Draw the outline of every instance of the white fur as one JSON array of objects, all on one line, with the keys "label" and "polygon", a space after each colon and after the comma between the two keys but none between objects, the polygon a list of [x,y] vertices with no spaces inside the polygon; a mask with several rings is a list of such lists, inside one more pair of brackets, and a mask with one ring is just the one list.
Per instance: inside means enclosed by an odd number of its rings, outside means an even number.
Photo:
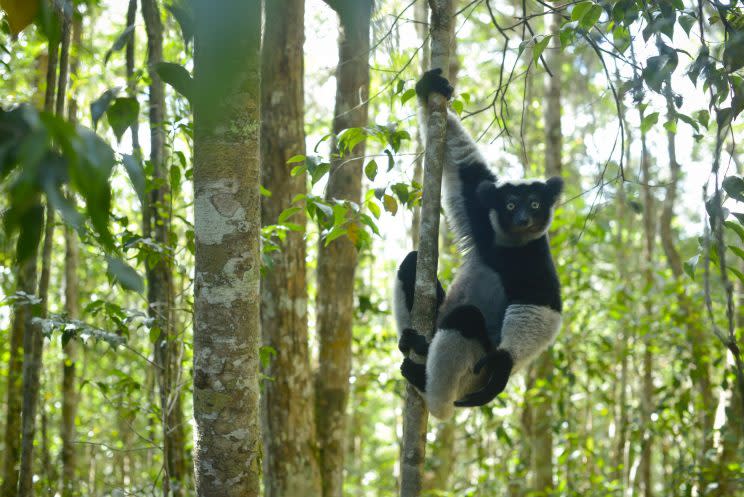
[{"label": "white fur", "polygon": [[558,333],[561,323],[561,314],[553,309],[543,306],[520,304],[507,306],[502,329],[501,342],[499,348],[506,350],[511,354],[514,361],[513,371],[516,371],[528,363],[547,348],[554,340]]},{"label": "white fur", "polygon": [[480,389],[485,384],[486,376],[484,371],[479,375],[473,375],[472,366],[485,355],[485,349],[476,341],[464,338],[458,330],[440,329],[436,333],[430,346],[426,364],[427,379],[425,397],[428,408],[434,417],[445,420],[451,417],[455,409],[454,402],[466,394]]}]

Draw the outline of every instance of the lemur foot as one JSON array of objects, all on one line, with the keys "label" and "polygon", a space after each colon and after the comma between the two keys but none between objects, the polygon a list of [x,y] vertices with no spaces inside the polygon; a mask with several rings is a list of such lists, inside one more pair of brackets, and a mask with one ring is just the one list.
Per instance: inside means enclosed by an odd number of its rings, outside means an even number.
[{"label": "lemur foot", "polygon": [[413,329],[407,328],[402,331],[398,344],[398,348],[402,352],[404,356],[408,356],[409,352],[412,350],[417,354],[421,356],[425,356],[428,354],[429,344],[424,336]]},{"label": "lemur foot", "polygon": [[[416,273],[417,255],[417,251],[411,251],[400,264],[397,274],[397,278],[401,282],[407,310],[410,312],[412,310],[414,297]],[[445,297],[445,293],[440,281],[437,278],[437,308],[441,305]]]},{"label": "lemur foot", "polygon": [[427,99],[430,93],[435,92],[441,94],[448,100],[452,97],[454,90],[447,79],[442,74],[443,72],[441,68],[435,68],[424,73],[420,80],[416,84],[415,89],[416,93],[420,98]]},{"label": "lemur foot", "polygon": [[466,407],[481,406],[490,402],[505,389],[507,383],[513,368],[513,359],[511,355],[508,351],[502,349],[498,349],[489,353],[477,362],[474,368],[474,374],[479,374],[481,370],[485,368],[488,373],[488,380],[485,386],[480,390],[469,394],[454,403],[459,407]]},{"label": "lemur foot", "polygon": [[403,376],[408,381],[421,392],[425,392],[426,388],[426,374],[425,365],[416,363],[409,358],[405,358],[402,363],[400,369]]}]

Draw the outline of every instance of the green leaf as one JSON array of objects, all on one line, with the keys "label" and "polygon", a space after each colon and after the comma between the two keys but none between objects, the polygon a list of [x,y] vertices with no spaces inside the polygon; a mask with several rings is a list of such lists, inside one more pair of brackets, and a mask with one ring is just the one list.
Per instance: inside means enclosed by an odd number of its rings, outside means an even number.
[{"label": "green leaf", "polygon": [[188,48],[190,41],[194,38],[195,26],[193,12],[191,6],[191,2],[186,0],[176,0],[171,3],[166,5],[166,9],[171,13],[178,23],[181,30],[182,38],[186,47]]},{"label": "green leaf", "polygon": [[661,87],[663,82],[670,77],[677,65],[678,59],[676,52],[651,57],[647,60],[647,64],[642,71],[642,76],[649,88],[661,94],[662,89]]},{"label": "green leaf", "polygon": [[107,64],[113,52],[119,51],[126,46],[127,43],[132,39],[135,29],[135,25],[133,24],[124,29],[124,30],[117,38],[113,44],[106,53],[104,57],[104,66]]},{"label": "green leaf", "polygon": [[391,195],[385,194],[383,197],[383,205],[385,210],[393,215],[397,214],[398,206],[397,201]]},{"label": "green leaf", "polygon": [[401,98],[401,103],[404,104],[416,95],[415,89],[409,89],[404,92],[400,98]]},{"label": "green leaf", "polygon": [[272,195],[271,191],[270,191],[263,186],[264,185],[259,185],[260,189],[260,195],[266,198],[270,198]]},{"label": "green leaf", "polygon": [[732,32],[727,40],[726,40],[723,53],[723,61],[725,69],[729,72],[733,72],[736,71],[744,66],[744,31],[737,30]]},{"label": "green leaf", "polygon": [[533,48],[533,63],[537,64],[538,61],[551,39],[553,35],[549,35],[543,37],[540,41],[536,42]]},{"label": "green leaf", "polygon": [[282,224],[295,214],[301,211],[303,209],[300,207],[289,207],[281,212],[278,218],[278,224]]},{"label": "green leaf", "polygon": [[669,120],[671,121],[666,121],[663,125],[666,130],[673,134],[676,134],[677,130],[677,123],[673,120]]},{"label": "green leaf", "polygon": [[325,241],[324,246],[328,246],[329,243],[338,238],[346,234],[347,230],[345,226],[341,225],[334,227],[324,238]]},{"label": "green leaf", "polygon": [[311,177],[311,181],[313,185],[317,183],[330,169],[330,163],[319,163],[314,169],[310,171]]},{"label": "green leaf", "polygon": [[459,116],[462,112],[464,107],[463,102],[458,99],[456,99],[451,102],[451,106],[454,112],[455,111]]},{"label": "green leaf", "polygon": [[642,121],[640,126],[641,132],[645,133],[654,125],[658,122],[659,115],[658,111],[648,115],[644,117]]},{"label": "green leaf", "polygon": [[125,289],[134,291],[138,293],[142,293],[144,289],[143,279],[141,277],[134,269],[125,262],[119,258],[107,257],[108,267],[107,271],[109,275]]},{"label": "green leaf", "polygon": [[290,176],[294,177],[304,173],[307,169],[307,165],[299,165],[293,167],[290,172]]},{"label": "green leaf", "polygon": [[186,98],[191,101],[193,94],[193,79],[188,71],[182,66],[178,64],[166,62],[160,62],[155,65],[155,70],[164,82],[172,86],[175,90]]},{"label": "green leaf", "polygon": [[139,104],[135,97],[122,97],[116,98],[113,103],[106,111],[107,118],[114,132],[118,141],[120,141],[125,131],[138,120],[139,114]]},{"label": "green leaf", "polygon": [[730,197],[740,202],[744,202],[744,178],[740,176],[731,175],[733,176],[728,176],[723,180],[722,185],[723,188]]},{"label": "green leaf", "polygon": [[132,155],[127,154],[122,156],[122,163],[129,177],[133,187],[142,205],[145,205],[145,193],[146,183],[144,169],[140,161]]},{"label": "green leaf", "polygon": [[588,31],[595,25],[601,16],[603,10],[601,6],[597,4],[593,4],[589,10],[579,21],[579,25],[584,29]]},{"label": "green leaf", "polygon": [[692,26],[696,23],[696,19],[688,14],[683,14],[679,16],[678,21],[681,26],[687,35],[689,36]]},{"label": "green leaf", "polygon": [[374,181],[378,171],[378,167],[375,160],[370,160],[366,165],[364,169],[365,174],[367,178],[371,181]]},{"label": "green leaf", "polygon": [[732,245],[728,245],[729,249],[737,255],[740,259],[744,260],[744,250],[740,247]]},{"label": "green leaf", "polygon": [[150,343],[156,343],[160,337],[161,333],[161,328],[157,326],[152,326],[154,327],[151,327],[148,334],[149,336]]},{"label": "green leaf", "polygon": [[287,164],[297,163],[298,162],[302,162],[306,160],[306,156],[304,155],[296,155],[287,160]]},{"label": "green leaf", "polygon": [[380,219],[379,218],[381,214],[380,206],[374,201],[371,200],[367,202],[367,205],[370,211],[376,219]]},{"label": "green leaf", "polygon": [[696,254],[683,264],[684,271],[689,277],[694,279],[695,270],[699,260],[700,255]]},{"label": "green leaf", "polygon": [[735,223],[732,221],[724,221],[724,226],[735,232],[739,237],[742,243],[744,243],[744,227],[743,227],[739,224]]},{"label": "green leaf", "polygon": [[120,90],[118,87],[106,90],[100,97],[91,103],[90,108],[93,126],[94,130],[96,127],[98,122],[111,104]]},{"label": "green leaf", "polygon": [[575,4],[571,12],[571,21],[578,21],[582,19],[593,7],[594,3],[590,1],[585,1]]}]

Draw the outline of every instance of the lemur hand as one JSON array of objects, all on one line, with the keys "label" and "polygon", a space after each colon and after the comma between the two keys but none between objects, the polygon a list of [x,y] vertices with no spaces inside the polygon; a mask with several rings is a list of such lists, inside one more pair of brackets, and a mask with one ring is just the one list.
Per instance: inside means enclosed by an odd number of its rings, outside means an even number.
[{"label": "lemur hand", "polygon": [[469,394],[454,403],[459,407],[466,407],[481,406],[486,404],[493,400],[496,396],[504,390],[507,383],[513,367],[513,361],[511,355],[506,350],[500,349],[491,352],[478,361],[474,368],[474,374],[479,374],[482,369],[486,368],[488,375],[488,380],[485,386],[480,390]]},{"label": "lemur hand", "polygon": [[404,356],[408,356],[408,354],[411,349],[417,354],[425,357],[428,353],[429,344],[424,336],[413,329],[408,328],[404,329],[399,340],[398,347]]},{"label": "lemur hand", "polygon": [[447,79],[442,74],[443,72],[441,68],[436,68],[426,72],[417,83],[415,87],[416,94],[423,99],[427,99],[431,92],[435,92],[441,94],[448,100],[452,97],[454,90]]}]

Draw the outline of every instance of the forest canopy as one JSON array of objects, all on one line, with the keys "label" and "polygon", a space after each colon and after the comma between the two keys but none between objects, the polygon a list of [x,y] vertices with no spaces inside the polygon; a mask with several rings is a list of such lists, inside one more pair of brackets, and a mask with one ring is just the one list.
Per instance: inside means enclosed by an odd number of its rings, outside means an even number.
[{"label": "forest canopy", "polygon": [[[0,497],[61,496],[417,496],[744,496],[744,168],[740,142],[744,137],[744,2],[736,0],[556,0],[0,0]],[[436,302],[435,276],[448,291],[467,250],[440,199],[436,163],[446,157],[433,134],[445,105],[474,139],[499,181],[561,176],[564,186],[548,236],[563,296],[562,327],[552,346],[510,379],[505,391],[484,407],[458,408],[450,421],[427,417],[415,389],[401,376],[392,287],[400,263],[411,249],[428,254],[429,300]],[[453,98],[418,102],[416,84],[424,72],[438,66],[454,88]],[[420,105],[429,106],[431,122],[416,116]]]}]

